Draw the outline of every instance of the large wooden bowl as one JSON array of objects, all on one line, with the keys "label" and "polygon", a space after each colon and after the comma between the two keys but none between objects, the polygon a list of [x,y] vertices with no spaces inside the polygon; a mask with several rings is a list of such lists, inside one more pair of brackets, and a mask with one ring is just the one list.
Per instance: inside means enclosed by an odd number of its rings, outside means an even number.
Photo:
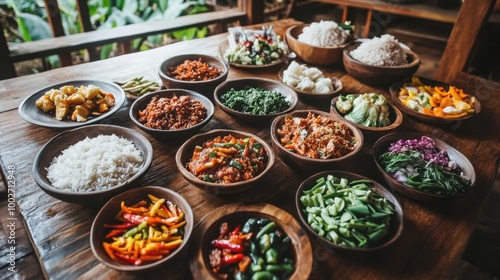
[{"label": "large wooden bowl", "polygon": [[[215,88],[221,83],[227,79],[229,71],[229,65],[222,58],[201,54],[181,54],[183,55],[178,55],[168,58],[162,62],[158,69],[158,74],[162,81],[165,88],[170,89],[185,89],[199,92],[207,96],[211,96]],[[213,79],[204,81],[188,81],[176,79],[168,74],[170,70],[170,67],[175,67],[180,64],[184,63],[185,60],[197,60],[202,58],[202,61],[221,70],[223,72],[219,76]]]},{"label": "large wooden bowl", "polygon": [[[275,160],[275,154],[271,148],[265,141],[253,134],[241,131],[222,129],[216,129],[207,132],[195,135],[187,140],[178,150],[175,158],[177,167],[182,176],[193,185],[214,195],[236,193],[245,191],[250,189],[261,181],[261,180],[269,171],[273,167]],[[253,137],[256,142],[262,144],[267,153],[268,156],[265,169],[260,174],[253,178],[248,180],[227,184],[215,183],[204,181],[198,178],[189,171],[186,167],[193,155],[194,150],[196,146],[201,146],[206,141],[213,139],[218,136],[226,136],[231,135],[237,138],[246,138]]]},{"label": "large wooden bowl", "polygon": [[298,36],[303,33],[303,28],[310,25],[308,24],[302,24],[294,26],[287,29],[285,38],[288,45],[291,51],[295,53],[299,59],[305,62],[310,64],[321,65],[329,65],[341,62],[342,60],[342,54],[343,48],[350,42],[346,42],[346,44],[336,47],[323,47],[315,46],[298,41]]},{"label": "large wooden bowl", "polygon": [[[206,125],[209,123],[213,116],[215,111],[214,105],[209,98],[199,93],[190,90],[180,89],[169,89],[167,90],[162,90],[144,95],[135,100],[131,106],[129,111],[129,115],[134,124],[142,130],[156,138],[161,140],[178,141],[184,140],[195,134]],[[155,96],[159,98],[171,98],[175,96],[179,97],[184,96],[188,96],[192,100],[196,100],[200,102],[206,110],[206,117],[200,122],[193,126],[182,129],[173,130],[159,129],[149,127],[140,122],[139,111],[144,110]]]},{"label": "large wooden bowl", "polygon": [[[428,115],[419,112],[408,107],[402,103],[399,99],[398,95],[401,88],[406,83],[411,83],[412,77],[399,81],[393,84],[389,88],[393,102],[403,113],[415,119],[435,124],[452,124],[466,120],[471,118],[479,114],[481,110],[481,106],[480,101],[476,98],[474,106],[474,113],[465,116],[460,118],[450,118],[450,119]],[[447,91],[451,85],[446,83],[422,77],[417,78],[425,85],[433,86],[438,86],[442,87]]]},{"label": "large wooden bowl", "polygon": [[[335,105],[339,97],[335,97],[331,100],[330,113],[341,117],[347,122],[351,123],[361,130],[363,134],[366,141],[375,141],[380,137],[388,133],[393,132],[397,130],[401,124],[403,120],[403,116],[400,110],[388,101],[389,113],[390,125],[383,127],[370,127],[355,123],[344,118],[345,114],[340,112]],[[357,97],[360,94],[356,94]]]},{"label": "large wooden bowl", "polygon": [[[113,196],[138,185],[149,169],[153,158],[153,149],[151,144],[141,133],[131,129],[112,125],[89,125],[60,133],[44,145],[35,157],[33,167],[33,174],[36,182],[44,192],[60,200],[72,203],[83,204],[91,206],[100,206]],[[111,188],[98,191],[84,192],[77,192],[66,190],[62,190],[55,188],[47,178],[47,169],[51,164],[53,158],[58,157],[65,150],[69,147],[88,137],[93,138],[102,135],[113,135],[127,139],[132,142],[141,153],[143,157],[143,162],[138,172],[130,178],[117,186]],[[79,172],[77,169],[73,172]]]},{"label": "large wooden bowl", "polygon": [[[329,170],[339,168],[343,168],[346,163],[353,161],[361,150],[364,142],[364,138],[362,132],[357,127],[337,116],[318,110],[296,110],[289,114],[279,116],[272,122],[270,131],[273,149],[283,162],[296,171],[302,174],[309,175],[314,174],[320,171]],[[357,144],[355,149],[342,157],[330,159],[316,159],[304,156],[284,148],[280,141],[280,137],[278,133],[278,129],[281,129],[285,123],[285,118],[288,116],[306,118],[309,112],[326,117],[330,118],[346,125],[356,139]]]},{"label": "large wooden bowl", "polygon": [[424,192],[407,186],[393,178],[389,173],[385,171],[379,160],[379,156],[387,151],[391,143],[393,143],[399,140],[419,139],[423,136],[430,137],[435,142],[437,149],[446,151],[451,160],[455,160],[457,164],[462,170],[463,174],[471,179],[471,185],[469,191],[473,188],[476,180],[475,170],[470,161],[460,152],[443,141],[425,134],[408,132],[395,132],[382,137],[377,141],[375,143],[373,147],[373,157],[379,173],[390,187],[403,195],[418,201],[431,202],[441,202],[464,196],[468,192],[454,196],[438,195]]},{"label": "large wooden bowl", "polygon": [[[272,79],[252,78],[241,78],[237,79],[228,80],[222,83],[215,89],[214,96],[214,100],[218,107],[227,114],[239,119],[250,124],[262,126],[268,125],[275,117],[292,111],[296,107],[298,100],[298,95],[291,87]],[[269,91],[275,91],[281,93],[290,104],[290,106],[284,111],[277,113],[260,115],[240,112],[230,108],[222,103],[220,99],[221,96],[232,89],[239,91],[248,86],[255,88],[260,88]]]},{"label": "large wooden bowl", "polygon": [[295,268],[292,274],[285,279],[308,279],[312,270],[312,266],[313,258],[311,245],[306,233],[294,218],[290,214],[279,208],[272,205],[263,203],[251,204],[234,204],[225,205],[215,209],[205,216],[196,226],[194,230],[192,246],[190,248],[191,261],[190,266],[194,279],[217,279],[216,275],[211,271],[208,258],[210,247],[210,241],[217,238],[219,231],[220,223],[227,222],[233,225],[241,224],[250,218],[267,218],[276,223],[277,225],[292,241],[293,250],[295,255]]},{"label": "large wooden bowl", "polygon": [[[108,267],[119,271],[141,273],[152,270],[160,272],[162,270],[177,271],[168,277],[175,279],[185,279],[180,274],[183,270],[178,268],[184,267],[188,261],[188,245],[191,239],[194,226],[194,216],[191,207],[184,197],[173,191],[165,187],[155,186],[144,186],[119,194],[108,201],[100,210],[93,221],[90,233],[90,243],[93,254],[100,262]],[[122,201],[128,206],[133,205],[142,200],[149,201],[148,194],[170,201],[183,211],[186,223],[184,227],[183,241],[181,246],[159,261],[148,263],[138,266],[120,261],[111,259],[105,250],[102,244],[106,239],[105,237],[110,230],[103,227],[104,224],[119,224],[115,217],[121,209],[120,205]],[[147,273],[142,277],[150,278]]]},{"label": "large wooden bowl", "polygon": [[375,66],[364,63],[353,58],[350,54],[350,52],[358,47],[362,42],[354,42],[344,48],[343,55],[343,61],[345,69],[352,77],[364,83],[372,85],[380,85],[387,86],[397,81],[399,81],[412,76],[418,69],[421,63],[419,56],[414,52],[405,48],[404,50],[407,56],[408,64],[397,66]]},{"label": "large wooden bowl", "polygon": [[[297,190],[295,201],[300,220],[309,233],[315,237],[315,240],[319,240],[321,245],[327,248],[331,248],[335,251],[354,254],[375,252],[392,246],[399,238],[403,230],[403,211],[401,206],[395,196],[388,190],[380,184],[366,177],[353,173],[342,171],[337,171],[331,170],[322,172],[321,172],[311,176],[304,181]],[[303,192],[311,189],[316,184],[316,180],[323,177],[329,175],[333,175],[338,178],[345,178],[350,182],[354,180],[368,180],[373,182],[367,185],[381,196],[387,199],[394,207],[395,213],[390,222],[388,234],[371,247],[365,248],[352,248],[338,245],[318,234],[309,224],[307,215],[305,212],[305,207],[300,200],[300,198],[303,194]]]}]

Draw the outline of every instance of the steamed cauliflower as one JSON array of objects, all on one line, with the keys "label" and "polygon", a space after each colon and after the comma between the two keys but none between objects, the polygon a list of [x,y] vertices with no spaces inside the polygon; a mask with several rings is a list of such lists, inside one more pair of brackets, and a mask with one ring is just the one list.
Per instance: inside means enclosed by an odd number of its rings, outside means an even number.
[{"label": "steamed cauliflower", "polygon": [[334,90],[332,82],[330,78],[325,77],[323,73],[317,68],[313,67],[309,68],[305,65],[301,65],[294,61],[293,60],[289,66],[283,73],[282,81],[286,84],[295,88],[299,90],[313,93],[318,94],[328,94]]}]

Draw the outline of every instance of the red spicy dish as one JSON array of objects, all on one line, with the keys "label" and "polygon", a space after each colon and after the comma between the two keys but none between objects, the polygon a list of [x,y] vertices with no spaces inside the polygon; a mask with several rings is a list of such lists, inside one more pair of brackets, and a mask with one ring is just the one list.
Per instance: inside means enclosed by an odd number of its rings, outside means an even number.
[{"label": "red spicy dish", "polygon": [[202,146],[196,146],[192,156],[186,167],[194,175],[198,178],[206,182],[219,183],[225,184],[249,180],[259,175],[266,167],[266,163],[268,159],[267,151],[262,144],[256,142],[254,138],[236,138],[230,134],[226,136],[218,136],[203,143]]}]

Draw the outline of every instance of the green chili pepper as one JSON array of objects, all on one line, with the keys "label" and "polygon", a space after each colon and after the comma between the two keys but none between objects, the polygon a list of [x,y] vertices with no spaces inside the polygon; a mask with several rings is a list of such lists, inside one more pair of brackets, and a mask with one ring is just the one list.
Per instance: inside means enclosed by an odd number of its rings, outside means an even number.
[{"label": "green chili pepper", "polygon": [[257,233],[256,238],[259,239],[260,239],[260,237],[274,229],[276,226],[275,222],[269,222],[268,224],[261,228],[261,230]]},{"label": "green chili pepper", "polygon": [[277,264],[278,262],[278,252],[274,247],[273,249],[272,247],[267,250],[266,249],[265,255],[265,259],[267,264]]}]

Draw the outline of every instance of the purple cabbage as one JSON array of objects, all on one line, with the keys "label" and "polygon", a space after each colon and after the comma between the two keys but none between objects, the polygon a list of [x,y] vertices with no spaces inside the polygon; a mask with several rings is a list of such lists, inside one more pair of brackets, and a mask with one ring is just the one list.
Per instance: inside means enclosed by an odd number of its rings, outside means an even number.
[{"label": "purple cabbage", "polygon": [[420,139],[399,140],[391,144],[388,150],[392,156],[394,153],[403,153],[407,151],[412,150],[420,153],[424,156],[424,160],[425,160],[429,163],[435,163],[447,168],[449,167],[450,158],[448,156],[447,152],[443,150],[438,150],[434,142],[431,138],[423,135]]}]

